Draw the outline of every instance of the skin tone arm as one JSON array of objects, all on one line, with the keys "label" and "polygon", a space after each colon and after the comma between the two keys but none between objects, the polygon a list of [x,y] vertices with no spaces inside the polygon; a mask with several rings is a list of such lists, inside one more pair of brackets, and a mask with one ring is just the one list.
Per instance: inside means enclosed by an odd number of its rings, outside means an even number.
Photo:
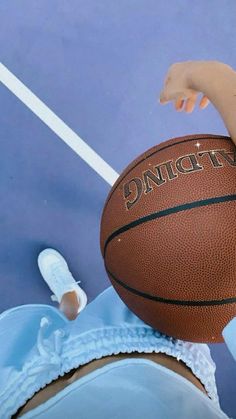
[{"label": "skin tone arm", "polygon": [[236,72],[231,67],[225,66],[219,66],[216,63],[215,67],[206,69],[203,75],[198,69],[192,74],[192,85],[195,90],[202,91],[208,98],[219,112],[222,118],[232,140],[236,144]]},{"label": "skin tone arm", "polygon": [[171,66],[166,79],[164,89],[160,96],[160,103],[164,104],[172,100],[175,100],[175,107],[178,112],[184,110],[189,113],[192,112],[195,106],[197,98],[199,92],[202,92],[204,95],[200,103],[200,108],[204,109],[211,101],[220,114],[224,122],[230,136],[236,146],[236,72],[229,65],[216,61],[187,61],[189,62],[177,63]]}]

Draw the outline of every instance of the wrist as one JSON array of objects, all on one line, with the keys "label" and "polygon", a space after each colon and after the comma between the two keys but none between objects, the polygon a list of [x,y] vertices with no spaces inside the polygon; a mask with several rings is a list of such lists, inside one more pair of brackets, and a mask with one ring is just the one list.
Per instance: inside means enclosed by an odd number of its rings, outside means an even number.
[{"label": "wrist", "polygon": [[232,67],[222,62],[216,61],[197,61],[199,62],[194,62],[189,72],[188,79],[189,88],[208,95],[211,90],[220,86],[221,81],[227,81],[228,78],[234,74],[234,78],[236,74]]}]

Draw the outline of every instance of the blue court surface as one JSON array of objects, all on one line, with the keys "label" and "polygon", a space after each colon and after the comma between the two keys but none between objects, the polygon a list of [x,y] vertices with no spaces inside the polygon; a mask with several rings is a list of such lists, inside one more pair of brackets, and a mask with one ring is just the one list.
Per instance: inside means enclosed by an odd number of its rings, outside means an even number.
[{"label": "blue court surface", "polygon": [[[41,277],[37,264],[37,256],[43,248],[51,247],[59,251],[65,257],[76,280],[81,280],[90,302],[110,284],[104,268],[99,246],[100,218],[105,200],[115,179],[131,161],[150,147],[177,136],[206,133],[228,135],[222,119],[211,103],[203,112],[198,107],[190,114],[176,112],[172,103],[162,107],[157,101],[169,66],[176,62],[195,60],[220,60],[236,68],[235,27],[236,5],[234,0],[223,2],[219,0],[206,2],[202,0],[196,2],[155,0],[40,0],[2,0],[0,4],[0,59],[2,64],[0,75],[0,130],[1,134],[0,195],[1,199],[0,214],[1,233],[0,238],[0,283],[1,289],[0,312],[14,306],[33,303],[43,303],[58,306],[50,300],[51,292]],[[225,344],[209,345],[217,366],[216,379],[222,407],[229,416],[236,418],[236,365]],[[99,174],[65,142],[65,138],[79,144],[79,137],[107,163],[106,172],[111,181],[106,180]],[[27,101],[27,87],[37,98],[28,97],[28,106],[19,97],[16,79],[24,85],[20,90]]]}]

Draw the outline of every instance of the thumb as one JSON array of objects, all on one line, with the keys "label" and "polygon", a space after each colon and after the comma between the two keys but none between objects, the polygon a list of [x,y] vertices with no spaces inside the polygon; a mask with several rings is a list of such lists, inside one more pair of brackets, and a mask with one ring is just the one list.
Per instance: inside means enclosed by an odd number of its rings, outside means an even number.
[{"label": "thumb", "polygon": [[173,89],[172,90],[171,92],[166,89],[161,92],[159,102],[163,104],[164,104],[172,100],[184,100],[188,99],[194,101],[196,100],[198,93],[198,92],[192,89],[184,88],[183,89],[178,91]]},{"label": "thumb", "polygon": [[167,99],[165,94],[163,90],[160,94],[159,101],[159,103],[164,104],[168,103],[167,102]]},{"label": "thumb", "polygon": [[172,100],[182,99],[184,100],[187,95],[188,94],[187,89],[185,91],[181,92],[177,92],[173,90],[172,92],[168,91],[168,89],[165,89],[161,92],[159,101],[161,104],[165,104],[171,101]]}]

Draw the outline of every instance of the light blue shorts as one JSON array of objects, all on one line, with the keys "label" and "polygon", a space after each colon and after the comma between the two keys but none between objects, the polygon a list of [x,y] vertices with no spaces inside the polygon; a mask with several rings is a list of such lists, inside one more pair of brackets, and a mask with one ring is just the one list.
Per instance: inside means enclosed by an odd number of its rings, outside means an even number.
[{"label": "light blue shorts", "polygon": [[57,308],[47,305],[32,304],[19,306],[3,312],[0,316],[0,419],[9,418],[38,391],[54,380],[73,369],[92,361],[112,354],[137,352],[144,353],[159,352],[167,354],[183,361],[204,386],[210,398],[220,408],[215,379],[216,366],[211,357],[209,347],[205,344],[193,343],[180,340],[167,336],[155,330],[146,324],[130,311],[120,298],[112,286],[101,293],[90,303],[84,309],[74,321],[69,321]]}]

